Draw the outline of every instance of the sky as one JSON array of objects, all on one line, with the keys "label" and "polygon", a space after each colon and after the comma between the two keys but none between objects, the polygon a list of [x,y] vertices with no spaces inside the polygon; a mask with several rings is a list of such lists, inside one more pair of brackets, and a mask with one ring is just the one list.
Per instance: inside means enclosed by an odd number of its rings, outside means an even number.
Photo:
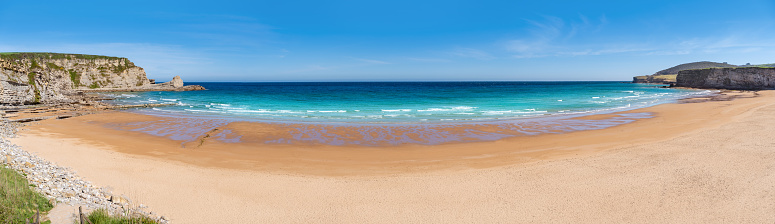
[{"label": "sky", "polygon": [[731,64],[756,64],[775,63],[775,0],[705,1],[485,1],[401,1],[228,1],[34,1],[0,0],[0,52],[47,52],[92,54],[125,57],[146,70],[148,77],[165,81],[178,74],[186,81],[562,81],[631,80],[632,76],[649,74],[678,64],[699,61],[727,62]]}]

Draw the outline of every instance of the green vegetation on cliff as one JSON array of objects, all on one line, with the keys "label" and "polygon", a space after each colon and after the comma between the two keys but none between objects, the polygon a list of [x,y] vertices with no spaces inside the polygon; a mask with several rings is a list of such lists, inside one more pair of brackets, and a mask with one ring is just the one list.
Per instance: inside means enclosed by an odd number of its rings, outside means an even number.
[{"label": "green vegetation on cliff", "polygon": [[88,88],[93,89],[100,88],[100,84],[97,82],[96,82],[92,83],[92,84],[88,86]]},{"label": "green vegetation on cliff", "polygon": [[30,70],[37,68],[41,68],[37,62],[35,61],[37,60],[32,59],[31,62]]},{"label": "green vegetation on cliff", "polygon": [[51,62],[47,63],[46,62],[47,67],[53,69],[59,70],[63,70],[64,68],[53,63],[49,63]]},{"label": "green vegetation on cliff", "polygon": [[68,72],[70,76],[70,78],[73,84],[73,87],[76,88],[80,86],[81,86],[80,81],[80,74],[73,70],[73,69],[69,69]]},{"label": "green vegetation on cliff", "polygon": [[715,68],[734,67],[738,67],[736,66],[725,63],[721,63],[705,61],[695,62],[682,64],[666,69],[657,72],[653,75],[676,75],[680,71],[685,70],[696,69]]},{"label": "green vegetation on cliff", "polygon": [[763,64],[757,65],[745,66],[748,67],[753,67],[766,68],[770,68],[775,67],[775,63],[772,63],[768,64]]},{"label": "green vegetation on cliff", "polygon": [[705,61],[695,62],[682,64],[666,69],[657,72],[652,75],[641,76],[637,76],[633,77],[633,83],[660,83],[664,84],[675,83],[678,72],[685,70],[700,69],[714,68],[739,67],[735,65],[731,65],[726,63],[721,63]]},{"label": "green vegetation on cliff", "polygon": [[97,55],[73,54],[61,53],[39,52],[0,52],[0,58],[5,59],[15,60],[22,59],[85,59],[89,60],[98,59],[112,59],[116,60],[121,59],[127,59],[125,58]]},{"label": "green vegetation on cliff", "polygon": [[39,103],[41,99],[40,91],[39,90],[36,84],[36,77],[38,74],[34,72],[30,72],[29,74],[28,72],[28,84],[34,87],[34,101],[35,103]]}]

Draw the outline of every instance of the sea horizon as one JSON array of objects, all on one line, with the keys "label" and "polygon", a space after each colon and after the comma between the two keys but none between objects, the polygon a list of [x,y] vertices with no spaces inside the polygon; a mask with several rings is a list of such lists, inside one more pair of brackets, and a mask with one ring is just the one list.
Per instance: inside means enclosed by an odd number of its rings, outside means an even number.
[{"label": "sea horizon", "polygon": [[200,115],[225,118],[236,118],[274,122],[335,122],[358,123],[427,123],[473,121],[493,121],[561,115],[579,115],[623,111],[651,106],[686,98],[708,95],[714,91],[660,88],[665,85],[642,84],[614,81],[492,81],[404,82],[398,81],[374,82],[188,82],[188,84],[201,85],[209,90],[204,91],[182,92],[125,92],[103,94],[116,99],[110,103],[123,104],[170,104],[174,105],[134,109],[133,111],[149,114],[163,114]]}]

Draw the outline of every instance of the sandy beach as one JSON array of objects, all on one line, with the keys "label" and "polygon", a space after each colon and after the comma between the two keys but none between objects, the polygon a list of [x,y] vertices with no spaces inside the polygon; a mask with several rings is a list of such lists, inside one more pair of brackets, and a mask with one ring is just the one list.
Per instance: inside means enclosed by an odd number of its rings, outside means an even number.
[{"label": "sandy beach", "polygon": [[[177,223],[217,223],[234,222],[267,223],[430,223],[600,222],[775,223],[775,121],[775,91],[728,93],[737,98],[725,100],[692,99],[684,103],[660,105],[621,113],[649,113],[652,117],[605,129],[507,138],[495,141],[425,145],[412,144],[379,147],[300,144],[265,144],[260,140],[285,133],[274,126],[238,123],[231,123],[210,134],[224,137],[243,136],[240,143],[211,140],[187,142],[109,126],[119,124],[168,123],[179,126],[175,119],[123,112],[100,113],[60,120],[47,120],[28,127],[12,142],[59,165],[73,168],[80,175],[98,185],[107,186]],[[585,117],[580,119],[608,119],[618,114]]]}]

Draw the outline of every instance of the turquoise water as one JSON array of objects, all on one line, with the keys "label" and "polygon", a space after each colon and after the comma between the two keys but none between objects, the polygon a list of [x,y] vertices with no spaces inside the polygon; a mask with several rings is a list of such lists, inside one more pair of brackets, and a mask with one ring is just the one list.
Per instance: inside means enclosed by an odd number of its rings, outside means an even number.
[{"label": "turquoise water", "polygon": [[170,103],[175,105],[141,109],[140,112],[160,114],[180,114],[279,121],[344,122],[363,123],[427,123],[451,121],[483,121],[542,117],[554,115],[578,115],[626,110],[645,107],[689,97],[707,95],[711,91],[660,88],[656,85],[615,82],[351,82],[337,83],[326,82],[322,83],[186,83],[201,85],[209,90],[203,91],[179,92],[139,92],[110,94],[119,104]]}]

